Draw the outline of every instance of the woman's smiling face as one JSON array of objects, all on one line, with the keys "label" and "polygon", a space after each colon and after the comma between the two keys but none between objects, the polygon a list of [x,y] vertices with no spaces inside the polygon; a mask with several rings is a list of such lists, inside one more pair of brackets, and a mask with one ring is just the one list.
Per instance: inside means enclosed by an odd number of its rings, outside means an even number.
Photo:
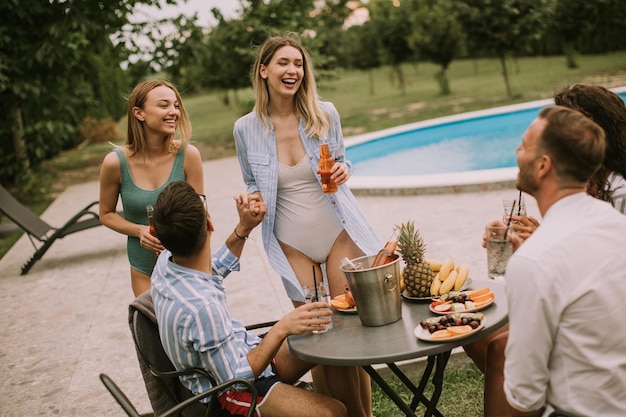
[{"label": "woman's smiling face", "polygon": [[260,66],[260,75],[267,81],[269,97],[277,95],[288,96],[293,97],[298,90],[302,82],[304,75],[304,60],[302,55],[299,50],[291,46],[283,46],[276,51],[268,64]]},{"label": "woman's smiling face", "polygon": [[178,120],[180,116],[179,105],[175,92],[167,86],[162,85],[155,88],[149,92],[142,108],[135,108],[135,116],[144,123],[144,128],[147,134],[151,133],[166,136],[170,136],[174,134],[176,130]]}]

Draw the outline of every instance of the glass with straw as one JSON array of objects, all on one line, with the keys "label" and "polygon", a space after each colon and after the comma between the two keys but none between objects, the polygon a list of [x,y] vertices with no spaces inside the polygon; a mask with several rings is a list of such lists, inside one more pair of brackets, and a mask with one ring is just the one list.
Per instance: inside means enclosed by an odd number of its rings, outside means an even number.
[{"label": "glass with straw", "polygon": [[[527,217],[526,207],[521,190],[517,199],[503,199],[502,201],[504,213],[503,214],[503,222],[508,223],[511,216]],[[519,224],[519,222],[515,221],[514,224]]]},{"label": "glass with straw", "polygon": [[506,225],[499,222],[495,223],[491,223],[486,226],[486,238],[488,278],[498,281],[503,282],[505,277],[506,266],[513,252],[513,245],[508,239],[508,234],[511,227],[511,217],[515,208],[514,206],[509,213],[508,220]]},{"label": "glass with straw", "polygon": [[[315,266],[312,266],[313,274],[313,280],[314,284],[313,289],[308,288],[308,286],[303,286],[303,290],[305,297],[305,302],[308,303],[319,301],[324,302],[330,306],[331,299],[330,292],[328,287],[323,280],[318,283],[316,277]],[[320,334],[325,333],[329,331],[333,328],[332,320],[331,316],[322,316],[325,318],[330,318],[331,322],[327,324],[322,325],[319,330],[313,330],[312,332],[316,334]]]}]

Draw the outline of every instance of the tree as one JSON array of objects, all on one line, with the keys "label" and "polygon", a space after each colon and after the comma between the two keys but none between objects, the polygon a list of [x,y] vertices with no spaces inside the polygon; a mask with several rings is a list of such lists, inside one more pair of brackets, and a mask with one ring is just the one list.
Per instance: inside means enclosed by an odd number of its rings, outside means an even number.
[{"label": "tree", "polygon": [[26,7],[20,0],[2,0],[0,8],[0,137],[12,139],[0,141],[0,177],[4,183],[28,177],[29,168],[75,144],[77,137],[75,128],[84,117],[120,116],[124,108],[119,92],[127,90],[127,81],[119,64],[128,57],[125,49],[112,41],[111,36],[123,28],[137,3],[157,5],[157,0],[48,0],[41,2],[29,2]]},{"label": "tree", "polygon": [[368,5],[371,20],[373,27],[377,34],[380,47],[378,49],[382,55],[382,59],[390,64],[398,81],[400,90],[403,95],[406,93],[404,77],[401,64],[410,60],[413,56],[413,51],[409,44],[407,37],[412,31],[410,16],[413,5],[413,1],[405,1],[373,0]]},{"label": "tree", "polygon": [[377,49],[377,35],[374,26],[371,22],[365,22],[364,24],[348,28],[343,37],[343,41],[344,47],[343,54],[346,58],[343,64],[349,68],[355,68],[366,71],[368,74],[370,95],[375,95],[374,78],[371,70],[380,66],[381,64],[380,54]]},{"label": "tree", "polygon": [[544,31],[549,10],[549,0],[456,0],[455,4],[459,21],[463,26],[464,30],[472,45],[481,45],[483,49],[496,55],[500,60],[507,96],[509,100],[513,98],[506,61],[507,55],[520,52],[529,47],[531,41],[540,37]]},{"label": "tree", "polygon": [[578,68],[577,54],[586,46],[593,45],[589,50],[596,53],[619,49],[623,49],[626,44],[623,39],[626,32],[626,2],[619,0],[554,0],[554,13],[550,21],[550,34],[556,34],[562,46],[568,68]]},{"label": "tree", "polygon": [[228,90],[234,91],[237,103],[236,90],[250,86],[249,72],[256,55],[256,47],[261,45],[268,36],[291,32],[299,34],[303,43],[314,57],[316,67],[321,70],[322,78],[331,76],[336,60],[331,51],[333,41],[338,44],[339,30],[349,11],[345,6],[346,0],[328,0],[328,4],[320,4],[320,9],[314,6],[319,3],[312,0],[250,0],[242,3],[240,18],[228,20],[216,9],[211,10],[218,24],[209,30],[203,31],[192,21],[175,21],[177,36],[166,37],[157,48],[157,57],[160,64],[173,78],[194,89],[205,88],[220,92],[226,105],[230,104]]},{"label": "tree", "polygon": [[411,16],[414,31],[409,37],[409,41],[418,53],[420,57],[441,65],[441,70],[436,76],[442,95],[451,94],[447,74],[447,70],[452,60],[461,55],[464,50],[464,40],[465,36],[461,24],[456,20],[454,4],[448,0],[429,0],[421,3],[418,8]]}]

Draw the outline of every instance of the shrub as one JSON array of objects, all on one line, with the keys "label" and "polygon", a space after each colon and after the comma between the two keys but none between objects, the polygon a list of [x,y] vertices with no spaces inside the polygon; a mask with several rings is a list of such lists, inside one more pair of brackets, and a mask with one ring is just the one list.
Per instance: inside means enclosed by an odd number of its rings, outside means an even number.
[{"label": "shrub", "polygon": [[94,143],[113,142],[117,140],[118,136],[116,128],[117,124],[112,118],[97,119],[90,117],[85,117],[77,128],[77,132],[79,137],[79,143],[83,144],[90,143]]}]

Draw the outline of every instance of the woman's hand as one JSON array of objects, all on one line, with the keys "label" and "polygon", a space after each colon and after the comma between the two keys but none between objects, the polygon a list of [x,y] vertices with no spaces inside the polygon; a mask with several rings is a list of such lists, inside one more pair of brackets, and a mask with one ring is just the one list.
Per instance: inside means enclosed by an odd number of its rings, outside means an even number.
[{"label": "woman's hand", "polygon": [[140,246],[155,253],[158,256],[164,248],[159,239],[150,233],[150,226],[139,225],[139,238]]},{"label": "woman's hand", "polygon": [[346,182],[350,178],[350,174],[348,170],[346,165],[342,163],[336,162],[331,169],[331,179],[334,180],[337,185],[340,185]]},{"label": "woman's hand", "polygon": [[530,216],[529,217],[512,215],[511,218],[513,231],[522,239],[525,240],[536,230],[539,225],[539,221]]},{"label": "woman's hand", "polygon": [[246,236],[262,221],[267,210],[267,206],[263,201],[259,193],[250,194],[248,193],[242,193],[236,195],[233,197],[236,203],[240,219],[239,222],[240,227],[238,233],[242,233]]}]

